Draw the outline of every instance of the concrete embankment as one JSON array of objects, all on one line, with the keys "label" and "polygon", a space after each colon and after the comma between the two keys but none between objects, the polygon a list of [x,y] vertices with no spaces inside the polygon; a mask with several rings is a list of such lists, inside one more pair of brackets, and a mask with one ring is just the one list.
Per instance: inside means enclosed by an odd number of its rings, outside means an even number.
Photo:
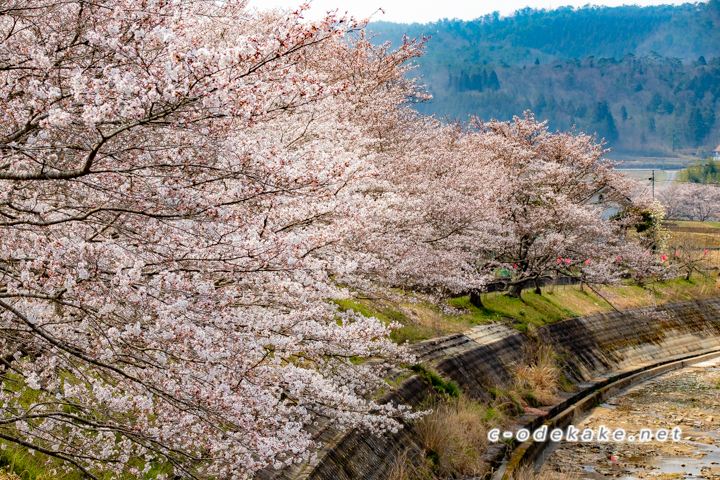
[{"label": "concrete embankment", "polygon": [[[490,388],[510,388],[514,378],[514,366],[523,360],[526,351],[539,344],[549,345],[561,356],[565,375],[575,386],[577,393],[549,411],[548,416],[553,417],[596,388],[608,385],[618,377],[626,377],[635,372],[720,348],[720,298],[635,309],[570,319],[541,327],[531,333],[518,331],[504,324],[487,324],[478,326],[465,333],[424,341],[412,346],[420,363],[431,366],[447,379],[457,382],[465,393],[479,400],[490,400]],[[323,446],[312,462],[293,466],[282,471],[265,471],[258,474],[258,479],[305,479],[319,480],[384,479],[401,455],[410,461],[422,459],[422,445],[412,426],[381,438],[355,431],[345,433],[320,425],[312,430]],[[418,376],[414,375],[404,380],[396,390],[386,395],[383,400],[419,406],[430,394],[432,388]],[[525,417],[519,421],[529,425],[540,425],[545,418]],[[488,452],[489,458],[498,458],[499,444]]]}]

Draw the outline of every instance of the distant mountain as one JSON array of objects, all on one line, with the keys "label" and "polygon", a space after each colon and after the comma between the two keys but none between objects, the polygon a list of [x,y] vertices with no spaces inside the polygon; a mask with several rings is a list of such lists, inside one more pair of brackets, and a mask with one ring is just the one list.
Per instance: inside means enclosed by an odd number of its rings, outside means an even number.
[{"label": "distant mountain", "polygon": [[616,152],[627,152],[642,155],[658,155],[679,149],[712,150],[720,140],[720,79],[720,0],[713,0],[707,3],[642,7],[637,6],[564,8],[552,10],[524,9],[509,17],[490,15],[471,21],[445,20],[425,25],[374,22],[368,28],[377,35],[373,41],[397,43],[403,34],[413,37],[431,35],[426,54],[412,73],[422,77],[434,99],[418,107],[422,112],[462,118],[472,115],[505,119],[530,108],[541,118],[547,118],[551,128],[567,129],[574,125],[605,137]]}]

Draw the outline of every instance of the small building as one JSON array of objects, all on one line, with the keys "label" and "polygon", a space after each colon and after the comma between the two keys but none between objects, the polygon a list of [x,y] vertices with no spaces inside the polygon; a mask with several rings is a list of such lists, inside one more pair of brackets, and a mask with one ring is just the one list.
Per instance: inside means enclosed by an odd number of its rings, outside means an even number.
[{"label": "small building", "polygon": [[715,161],[720,161],[720,145],[718,145],[718,147],[712,151],[712,159]]},{"label": "small building", "polygon": [[632,201],[628,198],[618,198],[613,187],[608,186],[604,186],[596,191],[582,203],[596,206],[603,208],[602,219],[609,219],[623,208],[631,205]]}]

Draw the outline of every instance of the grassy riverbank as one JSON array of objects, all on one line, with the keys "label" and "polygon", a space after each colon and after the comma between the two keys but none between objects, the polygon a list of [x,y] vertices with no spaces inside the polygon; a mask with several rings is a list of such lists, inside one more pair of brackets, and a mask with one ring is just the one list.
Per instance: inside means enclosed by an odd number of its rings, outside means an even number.
[{"label": "grassy riverbank", "polygon": [[646,286],[628,285],[608,287],[594,287],[594,291],[585,286],[581,292],[580,286],[557,286],[551,290],[544,287],[540,296],[530,290],[524,291],[521,300],[505,296],[501,293],[482,294],[482,300],[485,308],[481,309],[471,305],[467,296],[450,299],[442,303],[421,295],[393,291],[371,297],[359,295],[355,298],[337,302],[342,309],[353,309],[367,316],[374,316],[386,322],[397,321],[404,326],[393,333],[393,339],[398,342],[414,342],[438,336],[465,331],[474,325],[495,321],[503,321],[511,324],[519,330],[525,330],[531,325],[541,325],[572,317],[583,316],[595,313],[673,302],[707,298],[720,295],[720,286],[717,272],[707,275],[696,275],[689,281],[682,278]]}]

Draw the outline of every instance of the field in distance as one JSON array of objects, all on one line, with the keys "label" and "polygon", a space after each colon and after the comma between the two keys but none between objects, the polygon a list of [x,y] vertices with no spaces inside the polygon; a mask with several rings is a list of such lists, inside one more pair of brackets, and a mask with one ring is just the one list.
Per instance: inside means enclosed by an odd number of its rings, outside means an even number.
[{"label": "field in distance", "polygon": [[[649,180],[653,174],[653,169],[620,168],[617,170],[621,171],[631,178],[645,181],[650,188],[652,182]],[[666,185],[673,181],[676,176],[678,170],[668,170],[654,169],[655,177],[655,185],[656,189]]]}]

